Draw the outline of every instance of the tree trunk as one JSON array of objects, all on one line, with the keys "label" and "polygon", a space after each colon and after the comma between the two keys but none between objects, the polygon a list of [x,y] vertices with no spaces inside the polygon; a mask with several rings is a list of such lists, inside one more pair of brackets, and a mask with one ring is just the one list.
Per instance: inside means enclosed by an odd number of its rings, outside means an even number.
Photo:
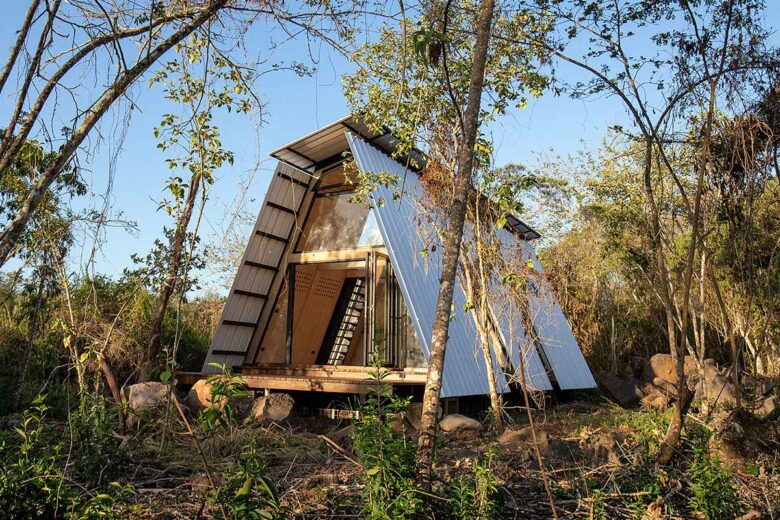
[{"label": "tree trunk", "polygon": [[[491,346],[490,322],[488,317],[487,284],[485,280],[484,272],[476,273],[476,269],[469,261],[466,254],[461,250],[462,279],[465,291],[473,305],[478,296],[480,300],[478,308],[472,308],[476,327],[485,364],[491,407],[494,418],[494,427],[499,434],[503,431],[503,419],[502,415],[503,405],[501,397],[497,389]],[[479,294],[475,290],[473,270],[480,281]],[[481,240],[477,233],[475,241]]]},{"label": "tree trunk", "polygon": [[194,174],[191,178],[184,206],[178,220],[170,253],[170,258],[165,278],[161,286],[154,317],[150,328],[150,332],[144,357],[142,361],[138,378],[140,382],[149,381],[155,366],[155,362],[161,348],[161,330],[169,302],[176,286],[186,235],[195,205],[196,198],[202,181],[199,174]]},{"label": "tree trunk", "polygon": [[98,359],[99,365],[103,373],[117,408],[119,427],[120,433],[124,433],[126,429],[126,419],[124,409],[124,403],[119,386],[118,385],[115,376],[105,355],[101,351],[98,354]]},{"label": "tree trunk", "polygon": [[463,121],[463,137],[458,156],[458,167],[455,179],[455,196],[449,212],[449,220],[442,244],[442,271],[433,328],[425,389],[422,406],[422,414],[416,461],[419,480],[429,483],[434,455],[437,421],[437,410],[440,394],[451,307],[467,206],[467,195],[473,170],[474,148],[476,141],[481,100],[494,6],[494,0],[483,0],[480,8],[466,110]]},{"label": "tree trunk", "polygon": [[0,93],[2,92],[6,82],[14,66],[26,39],[30,28],[33,22],[33,18],[37,9],[39,4],[39,0],[33,0],[28,10],[14,46],[3,70],[0,74]]},{"label": "tree trunk", "polygon": [[18,212],[4,230],[0,234],[0,268],[8,261],[12,254],[15,244],[26,228],[28,222],[49,187],[67,165],[76,151],[100,119],[139,77],[166,52],[214,17],[219,10],[225,6],[228,0],[213,0],[206,9],[147,54],[134,66],[123,73],[103,94],[87,113],[79,126],[60,149],[56,157],[42,173],[31,190]]},{"label": "tree trunk", "polygon": [[663,464],[669,463],[679,443],[687,407],[687,387],[684,374],[684,352],[680,352],[680,344],[677,340],[677,330],[674,318],[674,306],[666,262],[666,257],[663,247],[661,223],[658,204],[655,198],[652,182],[653,137],[649,135],[645,137],[644,185],[645,195],[650,211],[650,218],[651,240],[660,282],[659,293],[664,307],[669,348],[678,376],[678,398],[675,403],[673,417],[658,455],[658,461]]}]

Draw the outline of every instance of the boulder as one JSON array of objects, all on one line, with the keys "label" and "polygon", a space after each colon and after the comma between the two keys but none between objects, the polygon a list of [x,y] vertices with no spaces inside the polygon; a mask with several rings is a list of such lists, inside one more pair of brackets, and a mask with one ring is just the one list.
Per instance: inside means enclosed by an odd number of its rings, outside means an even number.
[{"label": "boulder", "polygon": [[[420,426],[422,414],[422,402],[414,402],[409,404],[407,408],[405,418],[409,425],[416,431],[420,431]],[[442,409],[440,405],[437,408],[437,418],[441,418],[442,413]]]},{"label": "boulder", "polygon": [[439,423],[439,427],[446,437],[451,439],[466,440],[476,439],[482,431],[482,426],[480,422],[474,419],[458,414],[448,414],[443,417]]},{"label": "boulder", "polygon": [[715,372],[708,375],[706,373],[704,378],[699,381],[696,388],[697,397],[705,399],[712,405],[729,407],[733,407],[736,403],[736,391],[734,385],[719,373]]},{"label": "boulder", "polygon": [[148,382],[134,384],[124,388],[125,400],[130,413],[127,419],[127,425],[132,428],[138,426],[140,417],[150,414],[164,406],[169,391],[169,387],[161,382],[148,381]]},{"label": "boulder", "polygon": [[226,397],[222,396],[212,399],[212,393],[213,383],[206,379],[199,379],[192,387],[186,396],[185,403],[193,415],[197,415],[204,410],[209,408],[221,410],[227,401]]},{"label": "boulder", "polygon": [[641,401],[642,409],[664,410],[669,407],[669,398],[661,389],[656,389],[647,394]]},{"label": "boulder", "polygon": [[[675,365],[670,354],[663,354],[659,353],[654,355],[650,358],[649,367],[647,374],[647,380],[655,382],[655,378],[659,378],[669,382],[673,385],[678,383]],[[696,370],[696,364],[693,356],[685,356],[684,365],[684,375],[688,375]]]},{"label": "boulder", "polygon": [[276,422],[282,421],[289,416],[294,406],[294,400],[289,394],[283,393],[273,393],[261,397],[255,400],[252,407],[251,412],[252,417],[257,420],[263,422],[273,421]]},{"label": "boulder", "polygon": [[611,399],[621,406],[627,408],[638,404],[643,395],[638,385],[633,381],[629,379],[624,379],[609,373],[600,373],[597,377],[598,384],[601,390]]},{"label": "boulder", "polygon": [[663,392],[666,396],[671,397],[677,395],[677,390],[676,385],[662,378],[657,377],[653,379],[652,383],[659,391]]},{"label": "boulder", "polygon": [[766,417],[772,414],[777,410],[780,409],[780,398],[776,395],[772,395],[763,400],[763,402],[759,410],[759,412],[762,416]]}]

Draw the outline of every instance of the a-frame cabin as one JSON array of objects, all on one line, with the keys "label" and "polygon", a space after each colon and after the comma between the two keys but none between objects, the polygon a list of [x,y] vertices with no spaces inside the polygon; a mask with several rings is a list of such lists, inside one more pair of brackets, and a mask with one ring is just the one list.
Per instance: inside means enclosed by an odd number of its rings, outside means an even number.
[{"label": "a-frame cabin", "polygon": [[[391,158],[395,140],[390,133],[373,133],[357,118],[347,117],[290,143],[271,154],[278,162],[237,272],[203,368],[203,374],[215,373],[214,363],[232,367],[255,389],[360,394],[366,392],[370,361],[377,354],[389,370],[385,382],[397,387],[423,387],[439,283],[440,260],[437,248],[429,248],[424,259],[420,255],[418,207],[415,202],[422,192],[417,172]],[[520,367],[525,367],[525,384],[533,390],[571,389],[596,387],[592,376],[558,304],[548,291],[546,304],[539,303],[533,317],[534,341],[530,341],[519,324],[502,318],[500,325],[504,356],[494,360],[498,389],[507,393]],[[457,286],[443,377],[442,397],[485,395],[488,391],[486,371],[472,317],[464,314],[465,294]],[[345,180],[345,156],[351,155],[360,171],[393,174],[403,181],[403,196],[395,201],[391,189],[380,186],[372,194],[372,206],[351,202],[354,185]],[[509,250],[526,256],[542,269],[529,242],[540,235],[513,217],[500,237]]]}]

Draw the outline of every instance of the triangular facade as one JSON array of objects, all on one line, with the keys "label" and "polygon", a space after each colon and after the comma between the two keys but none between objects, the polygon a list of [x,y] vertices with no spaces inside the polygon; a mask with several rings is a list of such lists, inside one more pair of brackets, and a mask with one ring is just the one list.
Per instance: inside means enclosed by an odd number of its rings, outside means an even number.
[{"label": "triangular facade", "polygon": [[[227,301],[203,369],[207,373],[218,371],[211,363],[236,367],[253,388],[356,393],[364,392],[369,363],[379,357],[390,371],[386,381],[397,387],[418,387],[424,383],[440,272],[439,248],[420,243],[424,223],[417,204],[422,191],[417,173],[390,157],[394,140],[389,133],[373,134],[357,118],[344,118],[271,153],[279,161]],[[526,386],[535,390],[586,388],[596,385],[558,304],[547,289],[534,305],[533,341],[509,312],[497,317],[502,346],[492,359],[498,390],[507,393],[523,366]],[[473,318],[465,310],[466,296],[457,285],[443,378],[442,398],[486,394],[488,389],[485,363]],[[397,199],[389,188],[380,187],[371,193],[372,205],[353,202],[353,185],[345,180],[345,152],[350,152],[363,173],[389,173],[403,180],[403,196]],[[510,248],[524,251],[539,266],[528,240],[539,236],[520,221],[513,220],[502,238]]]}]

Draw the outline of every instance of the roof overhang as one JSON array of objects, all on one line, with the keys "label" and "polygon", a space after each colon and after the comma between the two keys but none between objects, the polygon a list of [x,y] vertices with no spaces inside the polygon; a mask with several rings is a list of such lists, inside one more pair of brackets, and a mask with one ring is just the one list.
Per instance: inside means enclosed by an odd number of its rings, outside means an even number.
[{"label": "roof overhang", "polygon": [[[391,129],[385,127],[379,132],[372,132],[359,116],[346,116],[306,135],[271,152],[270,156],[301,171],[312,174],[319,170],[342,160],[349,149],[346,132],[356,135],[392,157],[398,148],[399,140],[392,135]],[[507,217],[507,228],[527,241],[539,238],[540,234],[513,215]],[[410,169],[416,170],[415,165],[424,165],[425,155],[415,148],[411,154],[409,165]]]},{"label": "roof overhang", "polygon": [[[384,128],[379,132],[375,132],[369,129],[360,116],[346,116],[271,152],[271,157],[310,174],[322,168],[339,161],[344,157],[344,152],[349,150],[346,131],[356,135],[391,155],[397,150],[399,142],[392,134],[389,128]],[[412,153],[412,158],[417,160],[416,164],[423,164],[424,155],[419,151],[415,149]]]}]

